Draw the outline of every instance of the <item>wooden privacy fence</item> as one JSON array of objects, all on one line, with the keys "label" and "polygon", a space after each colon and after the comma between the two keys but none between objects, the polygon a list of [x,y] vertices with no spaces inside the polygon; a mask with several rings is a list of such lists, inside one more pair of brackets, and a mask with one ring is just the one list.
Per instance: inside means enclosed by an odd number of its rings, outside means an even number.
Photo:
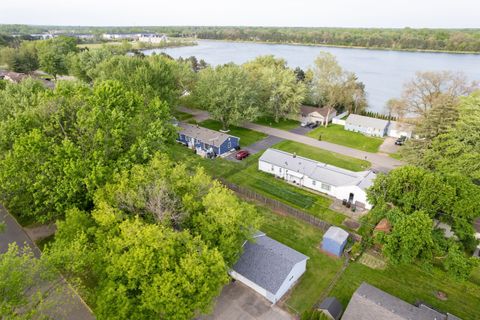
[{"label": "wooden privacy fence", "polygon": [[240,197],[259,202],[266,205],[268,207],[273,210],[279,211],[290,216],[297,218],[306,222],[320,229],[325,232],[331,225],[331,224],[300,210],[287,205],[277,200],[266,197],[256,192],[251,190],[223,180],[220,181],[227,187],[239,195]]}]

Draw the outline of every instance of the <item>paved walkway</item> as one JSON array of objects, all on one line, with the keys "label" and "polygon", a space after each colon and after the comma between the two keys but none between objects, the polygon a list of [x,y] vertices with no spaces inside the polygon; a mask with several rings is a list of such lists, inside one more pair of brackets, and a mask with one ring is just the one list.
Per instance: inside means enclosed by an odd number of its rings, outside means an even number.
[{"label": "paved walkway", "polygon": [[[60,283],[59,287],[52,292],[47,298],[47,302],[52,299],[52,307],[44,312],[50,317],[57,320],[63,319],[74,320],[91,320],[95,319],[90,309],[65,280],[59,278]],[[0,234],[0,253],[6,252],[10,243],[15,243],[21,248],[27,245],[31,247],[36,258],[40,257],[41,252],[24,230],[12,216],[0,204],[0,222],[5,223],[5,229]],[[42,291],[51,289],[49,283],[40,283],[36,286]]]},{"label": "paved walkway", "polygon": [[294,318],[289,314],[275,305],[273,305],[263,297],[258,294],[238,281],[234,281],[226,285],[223,289],[219,297],[217,297],[213,313],[209,315],[199,316],[198,320],[277,320],[293,320]]},{"label": "paved walkway", "polygon": [[[363,151],[324,141],[320,141],[310,137],[279,129],[269,127],[252,123],[245,123],[240,126],[253,130],[264,133],[268,135],[301,143],[333,152],[359,159],[366,160],[372,163],[372,169],[378,171],[387,172],[395,168],[404,164],[405,163],[385,155],[373,153]],[[195,119],[208,119],[209,116],[207,111],[190,109],[185,107],[178,107],[180,111],[194,115]]]}]

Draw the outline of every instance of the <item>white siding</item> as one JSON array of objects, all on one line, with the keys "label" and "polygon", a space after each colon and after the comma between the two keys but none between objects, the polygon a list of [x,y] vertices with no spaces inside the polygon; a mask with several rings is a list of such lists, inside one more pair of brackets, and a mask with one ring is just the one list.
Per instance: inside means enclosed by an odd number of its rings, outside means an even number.
[{"label": "white siding", "polygon": [[382,137],[385,135],[385,132],[371,127],[364,127],[346,123],[344,127],[346,131],[347,130],[350,131],[363,133],[367,135]]},{"label": "white siding", "polygon": [[412,136],[412,132],[410,131],[403,130],[389,129],[387,135],[391,137],[398,138],[399,138],[402,136],[406,136],[407,138],[411,138]]},{"label": "white siding", "polygon": [[235,279],[241,282],[255,291],[266,298],[273,303],[275,303],[275,296],[271,293],[266,290],[243,276],[232,270],[230,272],[230,276]]},{"label": "white siding", "polygon": [[334,197],[341,200],[346,199],[348,200],[351,192],[354,195],[353,202],[354,203],[358,201],[364,204],[366,209],[371,209],[372,205],[368,203],[367,198],[366,192],[357,186],[343,186],[339,187],[336,187],[334,193]]},{"label": "white siding", "polygon": [[306,264],[307,260],[305,259],[294,266],[289,274],[275,295],[275,297],[276,301],[280,300],[282,297],[295,283],[303,274],[306,270]]},{"label": "white siding", "polygon": [[[299,178],[299,173],[293,172],[288,173],[288,170],[272,164],[259,160],[259,170],[296,183],[301,186],[312,189],[319,192],[327,194],[340,200],[349,199],[350,193],[354,194],[353,203],[357,201],[363,203],[366,209],[370,209],[373,207],[368,202],[366,192],[357,186],[354,185],[350,186],[335,186],[312,179],[307,176],[303,176],[303,178]],[[330,188],[323,188],[326,184]]]}]

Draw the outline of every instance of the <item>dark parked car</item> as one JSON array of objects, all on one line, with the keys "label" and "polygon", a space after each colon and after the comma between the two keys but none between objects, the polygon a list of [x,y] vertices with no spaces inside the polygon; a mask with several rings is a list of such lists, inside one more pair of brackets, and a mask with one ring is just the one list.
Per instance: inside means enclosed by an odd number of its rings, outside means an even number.
[{"label": "dark parked car", "polygon": [[236,153],[235,157],[237,160],[241,160],[249,156],[250,155],[249,151],[245,150],[241,150]]},{"label": "dark parked car", "polygon": [[395,145],[403,145],[405,143],[406,139],[406,137],[404,136],[402,136],[395,141]]},{"label": "dark parked car", "polygon": [[318,123],[314,122],[316,123],[309,123],[307,126],[307,127],[312,128],[312,129],[317,127],[318,125]]}]

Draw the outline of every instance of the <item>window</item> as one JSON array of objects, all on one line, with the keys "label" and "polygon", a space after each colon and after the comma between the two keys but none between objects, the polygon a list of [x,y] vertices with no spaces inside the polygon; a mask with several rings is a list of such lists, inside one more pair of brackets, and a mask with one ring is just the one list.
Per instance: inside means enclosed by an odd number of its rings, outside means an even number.
[{"label": "window", "polygon": [[316,181],[314,180],[312,180],[312,185],[315,186],[316,185]]},{"label": "window", "polygon": [[281,173],[282,172],[282,168],[279,168],[279,172]]},{"label": "window", "polygon": [[323,183],[321,183],[321,188],[325,190],[330,191],[331,187],[330,185]]},{"label": "window", "polygon": [[272,164],[271,169],[271,171],[274,171],[274,166]]}]

